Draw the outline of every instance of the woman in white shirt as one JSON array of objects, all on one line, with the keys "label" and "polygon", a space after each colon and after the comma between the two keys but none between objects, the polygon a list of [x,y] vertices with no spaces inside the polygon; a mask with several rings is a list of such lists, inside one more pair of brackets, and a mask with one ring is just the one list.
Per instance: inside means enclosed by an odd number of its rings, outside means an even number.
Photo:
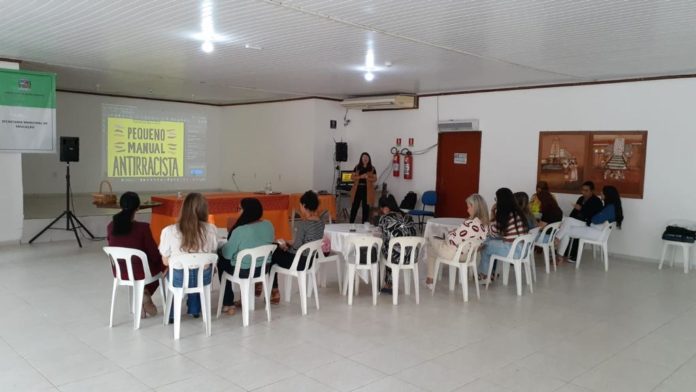
[{"label": "woman in white shirt", "polygon": [[427,265],[427,271],[426,286],[432,289],[434,268],[435,262],[437,257],[451,259],[454,255],[459,245],[465,242],[466,246],[461,254],[465,257],[471,246],[479,247],[487,237],[488,233],[489,219],[488,208],[484,199],[479,194],[472,194],[466,200],[469,217],[455,230],[449,232],[445,240],[440,240],[428,239],[429,243],[429,247]]},{"label": "woman in white shirt", "polygon": [[[189,253],[215,253],[218,247],[217,230],[215,226],[207,222],[208,216],[208,207],[206,199],[199,193],[189,193],[183,203],[177,223],[165,227],[161,234],[159,248],[164,266],[168,266],[171,256]],[[196,318],[200,316],[201,310],[200,298],[199,294],[189,294],[187,298],[187,313]],[[183,270],[173,270],[173,285],[180,288],[183,283]],[[196,287],[196,270],[191,270],[189,278],[189,287]],[[212,267],[204,271],[204,284],[209,284],[212,276]]]}]

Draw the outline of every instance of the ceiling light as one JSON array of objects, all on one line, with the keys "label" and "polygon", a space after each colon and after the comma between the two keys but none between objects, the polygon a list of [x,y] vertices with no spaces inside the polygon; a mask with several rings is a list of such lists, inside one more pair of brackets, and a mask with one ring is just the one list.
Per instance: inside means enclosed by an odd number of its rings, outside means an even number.
[{"label": "ceiling light", "polygon": [[206,53],[212,53],[214,50],[214,46],[212,42],[210,41],[206,41],[202,44],[201,49]]},{"label": "ceiling light", "polygon": [[374,57],[374,52],[372,48],[368,49],[366,56],[365,65],[365,66],[368,70],[374,68],[375,64]]},{"label": "ceiling light", "polygon": [[364,79],[369,82],[373,81],[375,77],[375,75],[373,73],[368,71],[364,75]]},{"label": "ceiling light", "polygon": [[245,48],[248,49],[261,50],[264,49],[260,46],[258,46],[250,44],[246,43],[248,44],[245,44]]}]

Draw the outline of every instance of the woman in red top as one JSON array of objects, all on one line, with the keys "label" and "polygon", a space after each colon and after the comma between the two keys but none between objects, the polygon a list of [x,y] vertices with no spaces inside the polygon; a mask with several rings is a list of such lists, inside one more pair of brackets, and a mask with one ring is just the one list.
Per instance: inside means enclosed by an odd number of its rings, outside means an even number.
[{"label": "woman in red top", "polygon": [[[146,254],[150,271],[154,275],[163,271],[163,266],[161,256],[153,237],[148,223],[135,221],[135,214],[140,205],[139,196],[133,192],[125,192],[120,199],[121,211],[114,216],[112,221],[107,228],[107,239],[110,246],[123,247],[141,250]],[[158,288],[159,282],[155,281],[145,286],[143,298],[143,313],[150,316],[157,315],[157,310],[151,297]],[[134,258],[132,262],[133,272],[133,279],[137,280],[145,278],[141,259]],[[127,270],[124,260],[118,260],[122,279],[127,279]]]}]

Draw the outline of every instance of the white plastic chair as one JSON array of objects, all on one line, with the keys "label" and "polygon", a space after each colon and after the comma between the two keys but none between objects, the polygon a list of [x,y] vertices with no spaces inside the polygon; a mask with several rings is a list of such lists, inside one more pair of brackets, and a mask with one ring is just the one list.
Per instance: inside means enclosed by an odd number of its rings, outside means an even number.
[{"label": "white plastic chair", "polygon": [[[118,286],[124,286],[129,287],[130,313],[134,315],[134,329],[139,329],[141,318],[144,286],[155,281],[159,281],[159,291],[162,296],[163,303],[165,302],[164,287],[163,281],[161,273],[153,275],[150,270],[146,254],[140,250],[121,247],[111,247],[107,246],[102,249],[107,255],[115,272],[112,291],[112,296],[110,312],[109,327],[113,326],[114,309],[117,289]],[[144,278],[140,280],[135,280],[133,270],[132,261],[133,257],[138,257],[141,261],[144,273]],[[124,260],[127,271],[127,279],[122,279],[120,265],[117,260]]]},{"label": "white plastic chair", "polygon": [[[450,267],[449,279],[450,283],[450,291],[454,290],[456,280],[455,269],[458,270],[463,293],[464,302],[468,302],[468,272],[470,267],[473,274],[477,298],[480,299],[480,293],[477,268],[477,255],[481,242],[475,241],[473,242],[463,242],[458,246],[456,251],[451,259],[437,257],[435,264],[434,276],[438,277],[438,271],[440,271],[440,265],[444,264]],[[461,262],[461,256],[465,246],[469,246],[465,261]],[[435,288],[438,278],[433,280],[432,295],[435,291]]]},{"label": "white plastic chair", "polygon": [[[315,298],[316,308],[319,309],[319,302],[317,286],[316,269],[316,264],[317,254],[321,252],[321,246],[322,240],[317,240],[302,245],[297,251],[290,268],[285,268],[275,265],[271,268],[269,280],[273,282],[277,274],[285,275],[287,278],[285,286],[285,301],[290,302],[292,284],[291,283],[291,278],[296,277],[298,281],[302,314],[307,315],[307,299],[309,295],[307,288],[308,283],[312,284],[315,294]],[[298,270],[300,261],[303,255],[306,257],[305,267],[304,270]],[[311,283],[307,280],[308,275],[311,279]]]},{"label": "white plastic chair", "polygon": [[[362,271],[366,271],[370,273],[371,277],[373,301],[373,305],[377,305],[378,285],[378,275],[380,252],[384,242],[381,238],[370,236],[354,236],[350,238],[351,245],[354,249],[354,259],[347,258],[347,276],[348,304],[352,306],[354,286],[356,295],[359,293],[359,284],[360,276],[357,280],[355,275]],[[364,264],[360,262],[360,249],[366,249],[366,259]],[[376,258],[373,258],[371,249],[376,249]]]},{"label": "white plastic chair", "polygon": [[[416,302],[419,305],[419,281],[418,266],[417,262],[419,253],[423,248],[426,240],[422,237],[408,236],[403,237],[392,237],[389,243],[387,258],[382,260],[381,276],[385,276],[385,268],[390,268],[392,272],[392,289],[393,305],[398,305],[399,277],[400,270],[404,272],[404,290],[406,295],[410,295],[410,274],[412,271],[414,283]],[[398,263],[393,263],[392,252],[398,244],[400,251],[400,255]],[[411,249],[407,263],[406,254],[408,249]]]},{"label": "white plastic chair", "polygon": [[576,264],[576,269],[579,269],[583,248],[585,244],[601,247],[601,251],[603,256],[605,271],[608,271],[608,240],[612,230],[616,227],[616,222],[605,222],[603,227],[602,232],[598,240],[579,239]]},{"label": "white plastic chair", "polygon": [[[522,267],[524,264],[528,287],[531,293],[533,293],[532,276],[531,277],[530,254],[535,240],[538,233],[538,228],[525,235],[519,236],[513,241],[507,256],[492,255],[489,265],[488,277],[492,276],[493,270],[496,260],[501,261],[503,265],[503,285],[507,286],[508,282],[510,265],[514,266],[517,289],[517,295],[522,296]],[[518,248],[521,249],[518,257],[514,257]],[[490,282],[490,277],[486,285],[487,290]]]},{"label": "white plastic chair", "polygon": [[[663,243],[662,253],[658,269],[661,270],[664,262],[667,251],[671,246],[673,250],[676,248],[681,248],[683,257],[684,267],[684,273],[688,274],[690,267],[690,249],[695,245],[692,243],[666,240],[662,239]],[[692,230],[696,229],[696,222],[687,220],[673,220],[668,222],[668,227],[673,225],[686,228]],[[674,267],[675,252],[672,252],[672,256],[669,264]]]},{"label": "white plastic chair", "polygon": [[[237,284],[240,290],[243,326],[249,326],[249,311],[255,309],[255,300],[253,292],[256,283],[262,283],[268,323],[271,319],[270,308],[270,297],[266,275],[266,266],[277,246],[274,244],[270,244],[239,251],[236,258],[233,274],[223,272],[221,276],[220,291],[216,318],[220,317],[223,304],[224,291],[228,281],[232,284]],[[241,278],[240,274],[242,262],[244,258],[250,258],[251,262],[249,274],[246,278]],[[257,266],[259,259],[261,260],[261,267]]]},{"label": "white plastic chair", "polygon": [[[550,261],[552,261],[554,271],[557,271],[557,264],[555,246],[554,242],[559,229],[561,222],[556,222],[547,225],[541,229],[538,237],[534,243],[534,246],[542,249],[544,257],[546,274],[550,274]],[[534,280],[536,280],[535,257],[533,251],[531,255],[532,259],[532,272]]]},{"label": "white plastic chair", "polygon": [[[172,301],[174,301],[174,339],[180,339],[181,303],[185,294],[199,293],[200,297],[202,316],[205,325],[207,337],[211,335],[211,301],[210,297],[211,285],[213,278],[213,268],[218,258],[218,254],[206,253],[191,253],[172,256],[169,261],[169,269],[167,283],[168,294],[166,298],[164,321],[165,326],[169,323],[169,317],[172,306]],[[175,287],[173,284],[173,275],[175,270],[182,270],[182,287]],[[196,277],[196,287],[189,287],[189,277],[197,268]],[[204,286],[204,270],[211,269],[211,282]]]}]

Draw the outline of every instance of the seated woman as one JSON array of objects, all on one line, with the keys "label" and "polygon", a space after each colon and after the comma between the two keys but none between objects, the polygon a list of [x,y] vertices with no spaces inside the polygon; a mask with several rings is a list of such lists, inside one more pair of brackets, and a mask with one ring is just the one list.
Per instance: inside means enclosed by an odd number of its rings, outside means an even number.
[{"label": "seated woman", "polygon": [[[317,194],[311,190],[304,193],[300,199],[300,210],[301,220],[296,223],[293,241],[279,240],[279,248],[273,254],[272,263],[286,269],[291,267],[298,249],[303,245],[310,242],[324,239],[323,238],[325,224],[318,215],[317,211],[319,204],[319,200]],[[276,304],[280,302],[280,294],[278,288],[277,276],[274,280],[271,299],[271,303]],[[302,255],[298,265],[298,270],[303,271],[306,266],[306,255]]]},{"label": "seated woman", "polygon": [[529,197],[526,192],[515,192],[514,195],[516,201],[523,213],[525,217],[528,224],[529,230],[537,226],[536,218],[530,209]]},{"label": "seated woman", "polygon": [[466,199],[467,209],[469,216],[457,229],[450,231],[444,240],[428,239],[430,248],[428,252],[426,286],[432,290],[434,268],[437,257],[451,259],[454,255],[459,245],[463,243],[466,244],[462,253],[464,258],[472,246],[479,247],[487,237],[488,233],[489,217],[487,204],[483,198],[478,194],[472,194]]},{"label": "seated woman", "polygon": [[[486,283],[489,278],[493,279],[493,276],[489,277],[487,275],[491,258],[495,255],[506,256],[509,252],[513,241],[519,236],[527,234],[529,230],[527,219],[523,212],[520,208],[511,190],[507,188],[501,188],[496,191],[496,197],[497,203],[493,208],[491,214],[492,218],[492,222],[490,226],[490,232],[491,236],[487,238],[484,244],[485,245],[481,255],[480,272],[480,281]],[[521,248],[515,251],[520,252]],[[493,270],[495,272],[495,264]]]},{"label": "seated woman", "polygon": [[[109,246],[132,248],[142,251],[147,255],[147,262],[152,275],[162,272],[163,268],[161,256],[154,240],[148,223],[135,221],[135,214],[141,204],[138,194],[133,192],[126,192],[121,197],[119,203],[122,210],[113,216],[112,220],[107,227],[107,239]],[[155,281],[145,286],[143,298],[143,307],[142,314],[152,316],[157,315],[157,309],[151,298],[159,286],[159,282]],[[144,271],[142,261],[136,258],[132,261],[133,275],[132,279],[139,280],[144,278]],[[127,279],[127,274],[125,260],[118,260],[122,279]],[[114,268],[113,274],[117,273]]]},{"label": "seated woman", "polygon": [[[273,226],[269,221],[261,220],[263,213],[263,206],[257,198],[243,198],[241,202],[241,213],[228,235],[228,242],[223,245],[219,253],[218,267],[220,279],[223,271],[233,275],[237,259],[237,255],[240,251],[272,243],[275,235]],[[224,289],[223,306],[222,311],[230,315],[235,314],[235,302],[231,283],[227,282]],[[249,256],[242,260],[239,276],[245,278],[249,277],[252,261]],[[256,291],[258,297],[261,293],[260,284]],[[255,265],[256,273],[261,266]]]},{"label": "seated woman", "polygon": [[538,196],[541,191],[547,192],[555,199],[554,195],[550,193],[548,183],[545,181],[539,181],[536,185],[535,192],[533,193],[529,203],[529,207],[531,212],[536,215],[541,214],[541,202]]},{"label": "seated woman", "polygon": [[570,217],[564,218],[556,238],[559,243],[557,251],[560,256],[564,254],[571,238],[575,238],[591,240],[598,240],[602,232],[602,227],[605,222],[616,222],[616,226],[620,229],[623,219],[623,214],[620,196],[618,190],[613,186],[604,186],[602,191],[604,202],[604,206],[602,210],[596,214],[587,222]]},{"label": "seated woman", "polygon": [[[168,266],[171,257],[189,253],[215,253],[218,247],[217,232],[216,227],[208,222],[208,203],[201,193],[189,193],[184,200],[177,223],[165,227],[161,234],[159,249],[164,266]],[[188,294],[187,299],[187,313],[196,318],[200,316],[201,310],[199,294]],[[183,284],[183,270],[175,269],[173,273],[173,285],[180,288]],[[189,275],[189,287],[195,287],[198,281],[195,268]],[[212,276],[212,268],[204,270],[204,284],[209,284]]]},{"label": "seated woman", "polygon": [[539,212],[541,215],[539,221],[539,226],[543,227],[549,224],[561,221],[563,218],[563,212],[554,197],[548,190],[548,185],[544,188],[537,188],[537,192],[534,196],[539,203]]},{"label": "seated woman", "polygon": [[[389,241],[394,237],[413,236],[417,235],[415,224],[411,216],[402,212],[398,206],[394,196],[390,195],[381,197],[378,203],[382,215],[379,220],[378,227],[381,229],[383,237],[382,255],[385,259],[388,255]],[[391,293],[392,286],[391,275],[392,270],[386,267],[385,272],[383,292]],[[399,247],[394,247],[392,254],[392,263],[399,263],[401,251]],[[410,257],[411,248],[409,248],[406,254],[406,258]]]}]

